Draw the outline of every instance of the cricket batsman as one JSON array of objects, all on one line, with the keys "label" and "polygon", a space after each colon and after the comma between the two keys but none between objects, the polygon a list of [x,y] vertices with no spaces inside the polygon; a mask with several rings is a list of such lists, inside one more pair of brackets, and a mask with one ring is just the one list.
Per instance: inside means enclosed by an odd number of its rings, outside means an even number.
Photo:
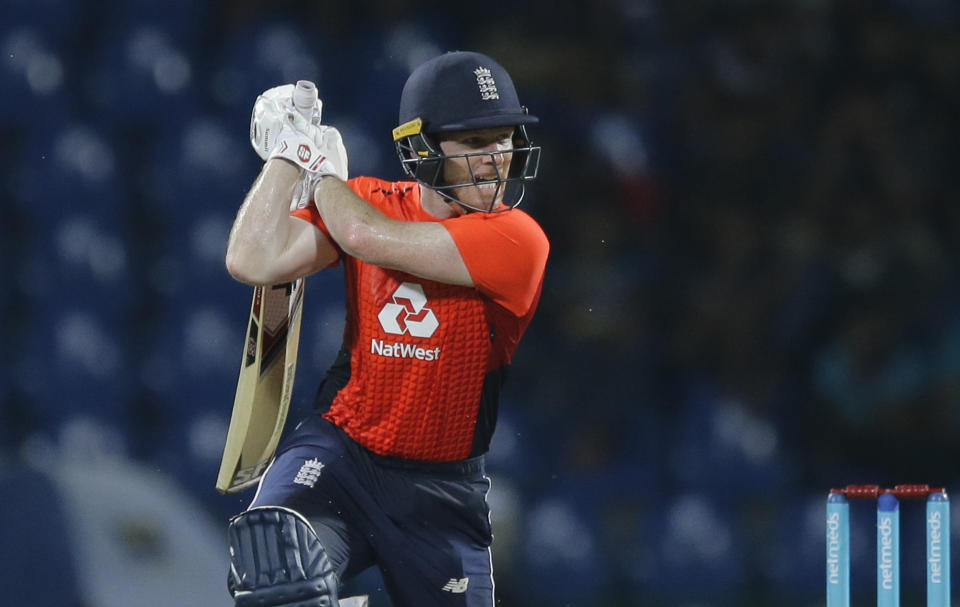
[{"label": "cricket batsman", "polygon": [[[251,285],[270,285],[295,280],[339,263],[344,266],[347,316],[342,348],[318,387],[314,412],[283,437],[248,509],[229,523],[230,560],[229,589],[238,606],[336,606],[340,583],[375,565],[381,570],[389,596],[397,607],[471,607],[495,605],[485,458],[496,425],[499,397],[513,354],[538,305],[550,246],[539,224],[517,206],[538,170],[540,149],[532,144],[526,127],[539,121],[522,106],[508,72],[492,58],[475,52],[450,52],[429,60],[412,72],[403,89],[393,139],[407,179],[396,183],[365,176],[347,178],[347,154],[338,131],[294,110],[291,84],[270,89],[256,99],[251,126],[251,144],[266,161],[236,216],[225,259],[231,276]],[[291,199],[306,202],[291,212]]]}]

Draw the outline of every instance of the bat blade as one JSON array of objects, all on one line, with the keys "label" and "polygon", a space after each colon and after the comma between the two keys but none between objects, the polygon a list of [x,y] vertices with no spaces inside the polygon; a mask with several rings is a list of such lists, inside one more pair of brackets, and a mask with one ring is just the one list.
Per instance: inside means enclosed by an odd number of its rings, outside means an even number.
[{"label": "bat blade", "polygon": [[233,409],[216,486],[217,490],[225,494],[236,493],[257,483],[271,461],[285,424],[293,389],[298,353],[304,289],[304,278],[292,282],[268,287],[255,287],[252,300]]}]

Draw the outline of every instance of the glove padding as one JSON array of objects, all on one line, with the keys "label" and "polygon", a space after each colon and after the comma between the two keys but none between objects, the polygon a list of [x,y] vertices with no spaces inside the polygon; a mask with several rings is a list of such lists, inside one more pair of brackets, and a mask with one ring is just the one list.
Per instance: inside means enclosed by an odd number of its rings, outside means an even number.
[{"label": "glove padding", "polygon": [[269,157],[270,153],[275,147],[283,125],[291,122],[294,116],[300,118],[301,122],[315,125],[319,125],[322,108],[322,102],[319,98],[314,105],[309,121],[303,117],[293,104],[293,93],[296,85],[288,84],[269,89],[258,96],[253,107],[250,125],[250,140],[253,148],[265,162]]},{"label": "glove padding", "polygon": [[271,151],[268,158],[283,158],[289,160],[309,173],[319,177],[333,175],[343,180],[347,179],[348,173],[347,169],[348,163],[347,155],[339,131],[335,128],[323,125],[312,125],[303,118],[294,116],[291,123],[283,126]]},{"label": "glove padding", "polygon": [[[321,154],[324,158],[315,172],[304,167],[294,192],[291,208],[302,208],[308,205],[313,198],[313,193],[318,182],[326,175],[333,175],[344,181],[348,179],[348,157],[340,133],[336,128],[323,125],[315,126],[310,125],[309,129],[314,138],[316,154]],[[287,157],[279,153],[280,157]]]},{"label": "glove padding", "polygon": [[308,206],[317,183],[324,175],[334,175],[343,180],[348,179],[348,159],[339,130],[319,124],[323,102],[318,99],[310,116],[306,117],[297,110],[292,101],[295,85],[289,84],[272,88],[259,95],[255,103],[251,117],[250,134],[251,145],[264,161],[277,156],[292,161],[303,169],[291,201],[291,210]]}]

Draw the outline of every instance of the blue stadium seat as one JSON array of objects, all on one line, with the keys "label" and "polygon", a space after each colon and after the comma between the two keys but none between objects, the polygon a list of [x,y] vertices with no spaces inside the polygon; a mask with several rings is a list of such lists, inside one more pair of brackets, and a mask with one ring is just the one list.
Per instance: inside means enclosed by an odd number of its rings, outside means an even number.
[{"label": "blue stadium seat", "polygon": [[392,112],[366,118],[351,106],[330,111],[331,122],[341,133],[348,156],[350,177],[371,176],[393,181],[410,178],[402,173],[401,165],[391,139],[390,131],[391,127],[390,121],[395,119]]},{"label": "blue stadium seat", "polygon": [[690,489],[707,491],[714,495],[734,499],[740,499],[754,495],[764,495],[783,487],[789,477],[789,470],[783,457],[777,427],[773,422],[750,410],[745,403],[731,397],[725,397],[709,389],[692,387],[668,458],[672,474],[682,486]]},{"label": "blue stadium seat", "polygon": [[161,25],[148,22],[127,27],[111,29],[99,48],[84,91],[90,104],[100,113],[119,125],[144,126],[164,126],[177,123],[196,101],[195,90],[198,73],[189,49],[185,44]]},{"label": "blue stadium seat", "polygon": [[250,111],[258,94],[269,88],[306,79],[316,82],[322,99],[335,94],[335,89],[327,74],[328,64],[335,62],[334,46],[329,45],[329,37],[318,32],[307,31],[301,24],[289,19],[259,20],[256,24],[234,30],[220,49],[220,54],[214,61],[213,76],[209,84],[211,97],[224,110],[231,125],[248,127]]},{"label": "blue stadium seat", "polygon": [[232,403],[241,356],[250,300],[247,288],[237,288],[238,298],[227,302],[205,299],[199,291],[197,297],[174,300],[167,306],[158,328],[156,341],[150,348],[143,361],[144,369],[141,374],[147,386],[165,399],[167,410],[192,414],[218,407],[225,401]]},{"label": "blue stadium seat", "polygon": [[[240,128],[236,128],[220,116],[207,112],[191,112],[180,116],[178,122],[169,129],[162,131],[155,143],[152,158],[156,171],[155,186],[159,188],[161,201],[172,209],[180,211],[215,209],[235,210],[259,171],[263,161],[256,154],[249,143],[249,121]],[[251,98],[247,116],[253,103]],[[207,203],[198,208],[200,202]]]},{"label": "blue stadium seat", "polygon": [[636,176],[650,170],[650,157],[649,144],[637,118],[628,114],[620,113],[602,113],[592,117],[588,130],[589,134],[589,143],[597,157],[601,158],[621,176]]},{"label": "blue stadium seat", "polygon": [[177,478],[178,484],[191,494],[197,496],[211,512],[218,512],[222,521],[242,510],[252,498],[253,491],[226,499],[215,490],[215,486],[231,413],[233,393],[231,392],[215,402],[206,403],[194,413],[178,412],[173,422],[171,438],[166,445],[166,470]]},{"label": "blue stadium seat", "polygon": [[[354,34],[340,41],[342,58],[331,65],[330,79],[337,85],[328,91],[321,91],[326,104],[325,112],[331,123],[341,129],[351,162],[351,175],[371,175],[388,179],[401,179],[403,175],[392,144],[391,130],[396,126],[398,108],[403,85],[415,67],[431,57],[456,48],[460,43],[456,25],[435,14],[430,18],[400,21]],[[365,68],[358,72],[353,68],[360,64]]]},{"label": "blue stadium seat", "polygon": [[[384,140],[388,140],[390,131],[395,125],[400,97],[405,80],[417,65],[452,48],[454,34],[449,27],[432,26],[425,22],[415,23],[407,21],[359,32],[344,42],[344,53],[351,58],[349,63],[343,62],[343,73],[337,73],[337,81],[342,83],[341,90],[334,92],[343,96],[343,100],[358,119],[367,121],[381,133]],[[362,73],[350,73],[346,71],[353,65],[365,65]]]},{"label": "blue stadium seat", "polygon": [[602,548],[597,519],[568,494],[549,494],[532,503],[526,512],[520,542],[523,552],[521,559],[524,574],[526,597],[521,597],[521,604],[536,604],[555,605],[584,602],[597,595],[609,584],[613,568]]},{"label": "blue stadium seat", "polygon": [[47,226],[40,236],[34,239],[25,259],[29,272],[27,294],[35,301],[46,299],[67,299],[73,303],[83,303],[100,309],[121,320],[133,295],[128,283],[130,261],[127,254],[127,246],[118,228],[109,223],[85,214],[70,214]]},{"label": "blue stadium seat", "polygon": [[673,604],[680,599],[710,596],[719,601],[741,590],[744,582],[743,557],[744,547],[734,524],[734,509],[714,499],[706,491],[679,495],[664,501],[655,515],[655,523],[639,541],[652,543],[656,548],[656,557],[651,561],[638,563],[636,573],[639,578],[639,587],[666,599],[665,604]]},{"label": "blue stadium seat", "polygon": [[18,389],[36,404],[47,424],[65,409],[117,416],[124,408],[133,378],[125,366],[128,307],[133,295],[129,282],[130,264],[122,214],[122,183],[118,178],[123,172],[110,137],[88,124],[76,122],[65,116],[53,116],[28,132],[21,161],[20,180],[12,201],[25,219],[29,236],[21,260],[22,292],[28,299],[26,323],[30,326],[14,379]]},{"label": "blue stadium seat", "polygon": [[71,300],[69,294],[62,294],[53,301],[46,301],[33,307],[26,341],[13,380],[17,388],[36,404],[46,424],[55,423],[64,412],[85,413],[107,419],[124,417],[135,378],[127,366],[127,352],[125,319],[104,312],[95,305],[87,306]]},{"label": "blue stadium seat", "polygon": [[129,246],[125,233],[123,183],[120,178],[124,171],[110,138],[90,124],[67,121],[55,121],[29,134],[22,160],[20,187],[13,198],[27,221],[30,236],[24,256],[26,292],[39,306],[43,301],[58,300],[87,305],[120,322],[133,295],[129,285],[131,266]]},{"label": "blue stadium seat", "polygon": [[176,475],[183,487],[195,495],[204,496],[209,507],[223,507],[215,498],[213,489],[232,408],[243,343],[248,300],[246,296],[236,299],[240,305],[229,311],[210,300],[173,300],[166,305],[153,342],[146,347],[137,372],[143,387],[148,390],[166,429],[165,440],[155,443],[151,457],[164,462],[164,469]]},{"label": "blue stadium seat", "polygon": [[69,60],[59,42],[41,25],[37,24],[13,27],[7,21],[0,27],[0,47],[6,55],[0,65],[0,90],[4,91],[0,98],[0,126],[16,127],[28,124],[32,129],[38,126],[36,118],[40,116],[55,118],[67,114],[71,111],[67,86],[70,67]]},{"label": "blue stadium seat", "polygon": [[23,152],[19,159],[21,174],[15,200],[25,213],[43,222],[68,214],[64,211],[77,210],[109,220],[119,221],[122,209],[121,204],[123,191],[124,159],[118,155],[112,133],[98,125],[74,119],[68,115],[52,114],[42,121],[32,124],[30,130],[26,131]]},{"label": "blue stadium seat", "polygon": [[233,285],[224,268],[224,254],[231,225],[244,197],[259,171],[262,162],[250,147],[246,124],[243,128],[229,129],[224,121],[207,115],[191,114],[190,118],[162,134],[152,155],[154,193],[156,200],[155,212],[166,228],[163,241],[161,264],[169,278],[164,290],[168,297],[180,297],[185,290],[195,293],[199,288],[206,296],[216,292],[223,297],[231,297]]}]

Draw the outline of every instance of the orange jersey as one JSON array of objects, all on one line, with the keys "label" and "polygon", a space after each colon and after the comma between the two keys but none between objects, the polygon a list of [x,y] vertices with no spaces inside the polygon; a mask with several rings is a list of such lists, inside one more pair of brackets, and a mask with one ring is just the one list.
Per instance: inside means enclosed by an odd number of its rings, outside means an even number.
[{"label": "orange jersey", "polygon": [[[500,387],[516,346],[532,318],[540,296],[549,243],[541,228],[529,215],[517,209],[495,214],[473,213],[441,221],[425,212],[420,205],[420,189],[416,182],[391,182],[360,176],[347,182],[354,191],[390,218],[407,221],[440,221],[452,236],[476,287],[454,286],[375,266],[343,254],[347,299],[347,316],[343,348],[318,395],[318,407],[330,406],[324,416],[366,448],[381,455],[424,461],[451,461],[486,453],[496,421]],[[315,206],[293,213],[328,233]]]}]

